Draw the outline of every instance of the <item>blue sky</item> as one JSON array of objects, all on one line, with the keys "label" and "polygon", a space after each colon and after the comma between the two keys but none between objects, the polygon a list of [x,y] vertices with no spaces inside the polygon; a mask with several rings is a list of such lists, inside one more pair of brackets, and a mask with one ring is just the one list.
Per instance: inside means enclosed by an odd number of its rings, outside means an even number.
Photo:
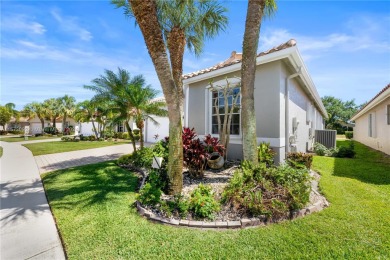
[{"label": "blue sky", "polygon": [[[161,89],[159,83],[139,29],[134,26],[134,21],[124,17],[122,10],[116,8],[107,1],[1,1],[1,101],[1,105],[12,101],[20,110],[27,103],[70,94],[80,101],[91,98],[94,94],[82,87],[108,69],[115,70],[119,67],[125,68],[133,75],[143,74],[154,88]],[[357,105],[370,99],[390,82],[390,1],[288,1],[277,1],[278,10],[272,18],[264,21],[261,30],[259,52],[281,44],[292,38],[296,39],[299,49],[320,96],[331,95],[346,100],[355,99]],[[184,72],[187,73],[211,66],[228,58],[233,50],[241,51],[247,5],[246,1],[229,1],[224,3],[229,9],[228,15],[230,20],[228,29],[217,37],[207,42],[203,54],[197,59],[192,53],[186,52],[184,59]]]}]

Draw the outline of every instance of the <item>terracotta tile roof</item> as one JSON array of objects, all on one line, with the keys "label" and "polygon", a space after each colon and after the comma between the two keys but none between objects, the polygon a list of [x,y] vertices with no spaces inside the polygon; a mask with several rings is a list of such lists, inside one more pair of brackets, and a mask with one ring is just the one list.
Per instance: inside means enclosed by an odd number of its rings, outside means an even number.
[{"label": "terracotta tile roof", "polygon": [[[191,78],[200,75],[226,67],[236,64],[241,62],[242,58],[242,54],[235,51],[233,51],[230,57],[226,60],[215,65],[211,67],[194,72],[186,74],[183,75],[182,78],[185,79]],[[296,42],[294,39],[290,39],[290,40],[278,46],[272,48],[266,51],[260,53],[256,56],[258,57],[262,56],[275,52],[291,47],[296,46]]]},{"label": "terracotta tile roof", "polygon": [[367,103],[367,104],[354,114],[352,118],[362,111],[364,109],[378,97],[388,89],[390,89],[390,83],[385,87],[375,96],[368,102]]}]

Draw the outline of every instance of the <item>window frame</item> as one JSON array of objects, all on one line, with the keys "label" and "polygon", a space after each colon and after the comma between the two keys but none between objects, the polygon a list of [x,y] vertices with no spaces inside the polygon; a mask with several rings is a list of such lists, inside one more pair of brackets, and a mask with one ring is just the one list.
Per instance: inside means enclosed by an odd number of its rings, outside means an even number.
[{"label": "window frame", "polygon": [[[214,111],[213,96],[213,90],[212,90],[210,85],[209,84],[206,88],[205,97],[207,101],[208,102],[205,102],[206,107],[205,110],[205,127],[206,133],[204,134],[209,134],[213,137],[219,137],[219,133],[213,134],[212,131],[212,125],[213,127],[212,121],[213,115],[215,115]],[[226,87],[226,80],[228,80],[230,84],[241,87],[241,78],[237,78],[233,77],[235,78],[229,78],[215,82],[214,81],[214,86],[218,86],[223,88]],[[239,128],[239,134],[232,134],[231,132],[230,137],[231,143],[235,143],[240,140],[242,139],[242,126],[241,107],[240,107],[239,110],[240,112],[235,114],[239,114],[239,121],[240,119]],[[241,92],[239,98],[239,103],[240,105],[241,106],[242,97]]]}]

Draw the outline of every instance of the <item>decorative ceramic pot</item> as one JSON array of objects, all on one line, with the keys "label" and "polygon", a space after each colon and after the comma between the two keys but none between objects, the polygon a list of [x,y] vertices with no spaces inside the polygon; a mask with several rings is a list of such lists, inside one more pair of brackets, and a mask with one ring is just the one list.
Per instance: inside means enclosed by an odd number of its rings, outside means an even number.
[{"label": "decorative ceramic pot", "polygon": [[222,156],[217,152],[213,152],[210,157],[210,158],[207,162],[208,166],[212,169],[219,169],[223,167],[224,165],[224,160],[223,156]]}]

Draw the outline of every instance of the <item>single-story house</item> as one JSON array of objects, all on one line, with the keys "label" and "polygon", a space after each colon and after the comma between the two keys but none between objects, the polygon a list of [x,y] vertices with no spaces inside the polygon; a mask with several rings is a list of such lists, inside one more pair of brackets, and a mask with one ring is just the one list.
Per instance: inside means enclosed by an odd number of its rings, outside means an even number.
[{"label": "single-story house", "polygon": [[[28,120],[30,127],[30,134],[33,135],[42,133],[42,124],[40,120],[36,115],[35,117],[33,117]],[[65,123],[65,127],[76,126],[77,124],[73,118],[69,117],[68,117]],[[56,128],[60,131],[62,131],[62,117],[58,117],[56,120]],[[44,127],[48,127],[52,126],[52,121],[44,119]]]},{"label": "single-story house", "polygon": [[384,88],[373,98],[359,111],[350,119],[355,121],[354,134],[353,140],[354,139],[372,148],[383,152],[390,155],[390,84],[389,84]]},{"label": "single-story house", "polygon": [[[327,112],[324,106],[299,52],[295,40],[291,39],[287,42],[257,55],[257,63],[255,79],[255,109],[257,125],[257,142],[269,142],[271,146],[277,153],[274,160],[278,163],[285,161],[286,153],[292,151],[305,152],[313,148],[315,129],[324,130],[324,120],[327,116]],[[185,98],[184,125],[195,129],[199,136],[210,134],[218,138],[218,132],[215,100],[219,95],[218,90],[210,91],[210,80],[215,85],[223,86],[227,79],[230,84],[236,84],[238,89],[240,85],[242,55],[233,51],[230,58],[212,67],[184,75],[183,80]],[[233,159],[242,159],[242,143],[240,110],[233,112],[228,158]],[[223,102],[219,102],[219,109],[224,106]],[[229,97],[229,106],[231,106],[232,97]]]},{"label": "single-story house", "polygon": [[28,123],[29,118],[27,117],[20,117],[18,118],[12,117],[9,122],[9,123],[6,124],[5,129],[9,131],[17,130],[18,131],[24,131],[25,126],[29,126],[29,121]]}]

